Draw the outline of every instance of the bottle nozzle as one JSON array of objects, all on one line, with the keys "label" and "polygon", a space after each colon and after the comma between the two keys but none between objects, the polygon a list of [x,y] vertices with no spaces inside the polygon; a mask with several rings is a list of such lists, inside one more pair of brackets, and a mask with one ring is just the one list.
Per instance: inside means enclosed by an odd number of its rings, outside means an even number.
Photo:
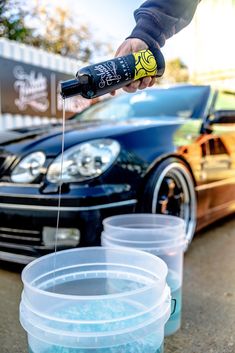
[{"label": "bottle nozzle", "polygon": [[76,78],[74,79],[68,80],[61,82],[61,86],[60,93],[63,99],[71,97],[77,95],[82,94],[82,92],[86,87],[89,83],[89,76],[87,75],[81,75],[81,76],[77,74]]},{"label": "bottle nozzle", "polygon": [[71,97],[79,94],[80,92],[81,94],[81,87],[80,83],[78,79],[70,79],[72,80],[68,80],[61,82],[60,87],[60,93],[63,99]]}]

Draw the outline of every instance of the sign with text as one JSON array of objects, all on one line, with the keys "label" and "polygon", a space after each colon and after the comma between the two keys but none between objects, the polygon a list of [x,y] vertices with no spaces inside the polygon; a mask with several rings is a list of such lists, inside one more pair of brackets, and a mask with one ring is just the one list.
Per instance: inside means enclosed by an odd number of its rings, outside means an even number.
[{"label": "sign with text", "polygon": [[[0,57],[0,77],[1,97],[0,101],[1,103],[0,112],[5,113],[25,115],[62,118],[62,98],[60,97],[59,88],[60,81],[67,80],[73,78],[72,76],[59,72],[9,59]],[[66,117],[70,116],[81,111],[90,105],[90,102],[79,96],[66,99],[65,105],[66,107]]]}]

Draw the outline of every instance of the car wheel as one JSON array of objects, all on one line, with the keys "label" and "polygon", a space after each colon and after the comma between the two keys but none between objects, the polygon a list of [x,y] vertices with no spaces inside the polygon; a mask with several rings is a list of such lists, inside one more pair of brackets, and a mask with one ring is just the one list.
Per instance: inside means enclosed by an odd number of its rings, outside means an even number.
[{"label": "car wheel", "polygon": [[185,164],[176,159],[172,158],[164,161],[154,170],[145,188],[143,201],[140,209],[145,212],[157,213],[177,216],[183,218],[186,224],[186,232],[187,248],[192,240],[196,226],[196,211],[197,205],[194,184],[191,174]]}]

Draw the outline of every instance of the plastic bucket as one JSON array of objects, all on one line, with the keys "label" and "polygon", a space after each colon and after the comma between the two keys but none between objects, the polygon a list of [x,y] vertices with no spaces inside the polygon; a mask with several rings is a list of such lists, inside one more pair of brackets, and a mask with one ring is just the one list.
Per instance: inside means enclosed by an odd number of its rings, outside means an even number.
[{"label": "plastic bucket", "polygon": [[172,302],[171,309],[171,316],[165,327],[165,335],[167,336],[176,332],[181,327],[182,295],[183,269],[183,256],[186,243],[185,236],[185,224],[183,220],[177,217],[151,214],[132,214],[128,215],[120,215],[107,218],[103,221],[104,231],[102,234],[102,246],[124,248],[134,248],[148,252],[161,258],[168,266],[168,270],[167,282],[171,289]]},{"label": "plastic bucket", "polygon": [[[104,219],[103,224],[104,231],[109,233],[114,232],[122,231],[128,229],[132,232],[137,232],[141,237],[141,230],[148,229],[148,234],[152,233],[156,240],[163,240],[165,237],[169,238],[169,237],[173,238],[176,236],[175,231],[177,228],[177,237],[180,236],[185,235],[185,225],[184,221],[180,218],[173,216],[150,214],[145,213],[143,214],[138,214],[127,214],[114,216]],[[161,234],[161,237],[158,237],[158,234]],[[157,230],[161,233],[156,233]]]},{"label": "plastic bucket", "polygon": [[[164,327],[170,315],[170,291],[166,283],[167,267],[162,260],[150,254],[132,249],[117,249],[96,247],[62,251],[42,257],[32,262],[23,270],[22,277],[24,285],[20,307],[20,322],[28,334],[29,352],[34,353],[121,353],[128,353],[132,351],[144,353],[154,353],[163,351]],[[152,269],[159,268],[158,272]]]}]

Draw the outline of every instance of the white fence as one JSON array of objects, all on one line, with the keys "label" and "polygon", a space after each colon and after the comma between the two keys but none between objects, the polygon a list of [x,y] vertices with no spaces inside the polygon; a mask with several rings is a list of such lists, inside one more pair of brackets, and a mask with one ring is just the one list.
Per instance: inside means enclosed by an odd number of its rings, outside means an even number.
[{"label": "white fence", "polygon": [[19,115],[5,114],[1,114],[0,117],[0,131],[1,131],[18,128],[26,126],[38,125],[45,124],[52,122],[58,121],[58,119],[45,117],[33,116],[25,115],[27,116]]},{"label": "white fence", "polygon": [[[77,70],[79,65],[79,61],[68,58],[61,57],[60,55],[51,54],[39,49],[2,38],[0,38],[0,57],[13,60],[19,61],[26,64],[34,65],[38,67],[52,70],[66,74],[73,75]],[[0,112],[0,131],[25,126],[34,125],[38,125],[52,121],[57,118],[52,118],[36,116],[22,115],[1,114],[1,109]],[[4,82],[0,82],[0,89],[4,89]],[[4,70],[4,67],[1,67],[0,70]],[[1,106],[1,101],[0,102],[0,108]]]}]

